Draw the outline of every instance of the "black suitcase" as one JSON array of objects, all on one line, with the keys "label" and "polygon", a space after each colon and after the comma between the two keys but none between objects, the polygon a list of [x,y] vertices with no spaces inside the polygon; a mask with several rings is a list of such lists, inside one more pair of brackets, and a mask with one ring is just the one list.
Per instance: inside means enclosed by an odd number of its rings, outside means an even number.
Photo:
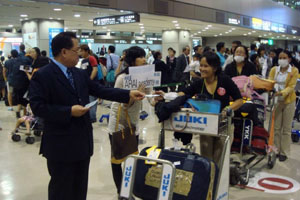
[{"label": "black suitcase", "polygon": [[[186,199],[191,200],[214,200],[217,184],[219,168],[214,162],[195,153],[178,151],[169,150],[163,149],[160,154],[158,158],[166,160],[173,162],[176,167],[176,173],[175,182],[173,190],[173,200],[182,200]],[[161,172],[161,168],[156,165],[151,165],[145,164],[145,161],[141,160],[137,160],[137,165],[133,193],[137,197],[146,200],[156,200],[160,181]],[[143,149],[140,153],[141,156],[147,156],[146,150],[150,147]]]}]

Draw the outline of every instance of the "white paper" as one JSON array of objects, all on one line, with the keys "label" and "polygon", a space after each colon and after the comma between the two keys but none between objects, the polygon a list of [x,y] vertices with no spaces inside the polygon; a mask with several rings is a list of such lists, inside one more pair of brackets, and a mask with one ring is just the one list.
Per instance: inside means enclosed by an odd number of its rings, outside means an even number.
[{"label": "white paper", "polygon": [[146,98],[150,98],[159,97],[161,95],[155,94],[148,94],[150,95],[145,95]]},{"label": "white paper", "polygon": [[161,72],[151,72],[147,73],[137,74],[132,75],[130,74],[125,76],[123,82],[124,89],[137,89],[142,83],[145,87],[146,88],[157,87],[161,85]]},{"label": "white paper", "polygon": [[20,70],[26,72],[27,72],[31,73],[32,71],[32,67],[28,66],[30,65],[27,65],[23,66],[25,65],[20,65],[19,71]]},{"label": "white paper", "polygon": [[85,105],[85,108],[90,108],[98,103],[98,100],[96,100],[94,101],[89,103]]},{"label": "white paper", "polygon": [[129,67],[129,74],[132,75],[136,75],[149,74],[153,74],[155,71],[155,65],[146,65],[142,66],[139,66]]}]

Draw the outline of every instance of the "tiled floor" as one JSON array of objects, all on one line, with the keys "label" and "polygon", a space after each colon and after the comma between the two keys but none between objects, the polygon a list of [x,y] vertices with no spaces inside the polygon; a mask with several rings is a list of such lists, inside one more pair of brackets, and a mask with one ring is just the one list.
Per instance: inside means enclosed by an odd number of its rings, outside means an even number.
[{"label": "tiled floor", "polygon": [[[47,199],[47,189],[49,178],[46,166],[46,161],[42,156],[38,155],[40,142],[40,138],[36,137],[36,142],[32,145],[25,144],[24,135],[21,141],[17,143],[12,141],[10,137],[10,133],[14,126],[16,121],[14,112],[8,111],[2,102],[0,102],[0,122],[3,129],[0,133],[0,200],[43,200]],[[110,148],[105,121],[102,125],[98,122],[94,124],[94,137],[95,149],[94,154],[91,160],[89,181],[88,200],[97,200],[101,199],[108,200],[117,199],[116,191],[113,183],[110,165]],[[229,200],[254,200],[300,200],[300,191],[288,194],[271,194],[249,189],[241,189],[237,187],[231,187],[229,191]],[[286,162],[281,163],[277,162],[273,170],[268,170],[264,168],[261,170],[270,173],[290,177],[300,182],[300,144],[291,144],[291,154]],[[153,114],[153,111],[147,103],[144,103],[144,109],[150,113],[150,117],[140,123],[141,131],[141,138],[145,140],[145,144],[140,145],[140,149],[146,146],[157,144],[160,126]],[[98,116],[110,111],[101,105],[98,109]],[[171,146],[171,134],[167,134],[166,140],[167,146]],[[195,136],[194,143],[199,147],[198,137]]]}]

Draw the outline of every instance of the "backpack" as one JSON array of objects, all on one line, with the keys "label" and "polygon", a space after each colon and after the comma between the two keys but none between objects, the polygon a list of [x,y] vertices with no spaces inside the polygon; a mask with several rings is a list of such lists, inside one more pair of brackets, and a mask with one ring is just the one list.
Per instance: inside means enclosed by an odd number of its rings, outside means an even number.
[{"label": "backpack", "polygon": [[113,68],[113,62],[111,56],[109,55],[111,63],[111,68],[107,74],[106,78],[107,82],[111,82],[111,83],[115,82],[115,70]]},{"label": "backpack", "polygon": [[242,97],[244,97],[251,98],[254,90],[253,84],[250,78],[250,77],[242,75],[243,76],[237,76],[232,78],[232,79],[239,89],[241,93]]}]

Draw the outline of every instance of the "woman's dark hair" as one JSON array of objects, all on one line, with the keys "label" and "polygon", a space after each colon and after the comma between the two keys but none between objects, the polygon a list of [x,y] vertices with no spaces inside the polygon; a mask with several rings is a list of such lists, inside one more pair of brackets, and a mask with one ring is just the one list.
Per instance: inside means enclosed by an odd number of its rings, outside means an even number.
[{"label": "woman's dark hair", "polygon": [[5,61],[5,57],[3,56],[1,56],[1,60],[2,62]]},{"label": "woman's dark hair", "polygon": [[222,71],[221,64],[219,56],[215,53],[211,52],[208,51],[203,54],[201,59],[204,58],[206,58],[206,62],[213,68],[216,70],[215,74],[217,75],[221,73]]},{"label": "woman's dark hair", "polygon": [[45,57],[47,56],[47,51],[43,50],[42,52],[41,50],[41,55]]},{"label": "woman's dark hair", "polygon": [[212,51],[212,49],[208,46],[206,46],[203,51],[203,53]]},{"label": "woman's dark hair", "polygon": [[201,60],[202,56],[199,54],[197,53],[192,56],[197,58],[197,60]]},{"label": "woman's dark hair", "polygon": [[248,61],[249,57],[249,55],[247,47],[243,45],[240,45],[236,47],[233,54],[234,56],[236,51],[239,47],[242,47],[245,51],[246,56],[244,61],[246,61],[244,62]]},{"label": "woman's dark hair", "polygon": [[173,51],[173,52],[175,56],[176,52],[172,47],[169,47],[168,50],[169,52],[170,50]]},{"label": "woman's dark hair", "polygon": [[134,47],[130,47],[127,51],[126,54],[125,59],[124,59],[126,63],[130,66],[134,66],[135,64],[135,62],[136,58],[145,57],[145,53],[144,49],[141,49],[143,48],[136,46],[132,46]]},{"label": "woman's dark hair", "polygon": [[136,57],[137,58],[145,57],[146,53],[145,53],[144,49],[143,49],[140,47],[136,46],[133,46],[128,49],[127,49],[125,58],[124,59],[126,65],[127,65],[125,69],[121,71],[118,75],[125,73],[128,74],[129,72],[129,66],[134,66],[135,64]]},{"label": "woman's dark hair", "polygon": [[257,52],[258,56],[261,57],[261,55],[260,55],[262,51],[265,51],[265,48],[263,47],[259,47],[258,51]]},{"label": "woman's dark hair", "polygon": [[161,52],[159,51],[155,51],[157,52],[154,52],[153,56],[156,61],[161,54]]},{"label": "woman's dark hair", "polygon": [[38,59],[41,55],[40,49],[37,47],[32,48],[34,49],[37,55],[37,57]]},{"label": "woman's dark hair", "polygon": [[18,55],[18,51],[14,49],[14,50],[11,51],[11,54],[12,58],[17,58],[19,54]]},{"label": "woman's dark hair", "polygon": [[89,46],[85,44],[82,44],[80,47],[81,50],[88,52],[88,54],[92,54],[91,53]]},{"label": "woman's dark hair", "polygon": [[63,48],[67,49],[71,49],[73,47],[73,43],[72,38],[77,39],[76,36],[76,34],[72,32],[61,32],[53,38],[51,45],[52,51],[52,53],[54,57],[58,56]]},{"label": "woman's dark hair", "polygon": [[286,50],[282,50],[278,55],[278,58],[280,53],[284,53],[288,55],[289,56],[287,57],[292,59],[293,57],[290,51]]}]

